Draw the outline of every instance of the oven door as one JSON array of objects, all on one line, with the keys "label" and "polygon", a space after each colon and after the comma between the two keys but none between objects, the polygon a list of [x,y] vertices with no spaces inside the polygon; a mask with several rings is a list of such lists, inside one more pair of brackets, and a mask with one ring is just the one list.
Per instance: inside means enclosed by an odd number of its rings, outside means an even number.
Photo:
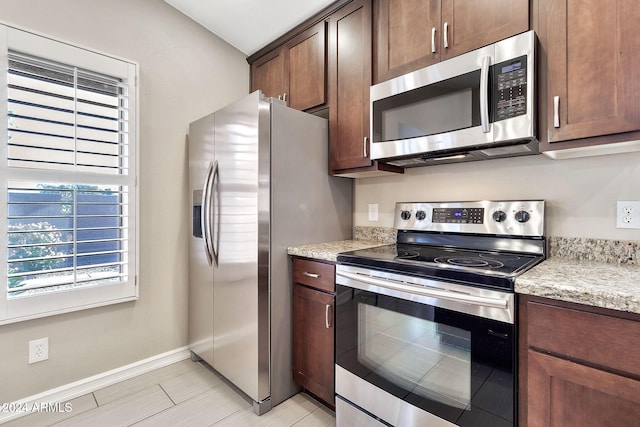
[{"label": "oven door", "polygon": [[[336,390],[341,406],[351,405],[388,424],[407,426],[429,425],[438,426],[513,426],[515,418],[515,358],[516,344],[514,324],[482,317],[482,311],[491,311],[503,304],[504,310],[513,311],[514,294],[482,290],[471,287],[469,295],[464,293],[465,286],[460,290],[454,285],[446,284],[444,288],[437,283],[421,284],[419,293],[409,292],[421,279],[338,265],[337,277],[336,322]],[[337,409],[338,425],[347,425],[352,421],[346,418],[351,411],[342,412]],[[423,289],[439,297],[424,296]],[[483,295],[473,295],[474,290]]]}]

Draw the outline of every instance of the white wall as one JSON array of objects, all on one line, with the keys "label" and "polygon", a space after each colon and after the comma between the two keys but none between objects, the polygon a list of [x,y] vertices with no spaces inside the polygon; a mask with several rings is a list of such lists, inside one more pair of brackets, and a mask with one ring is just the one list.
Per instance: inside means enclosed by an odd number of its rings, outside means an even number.
[{"label": "white wall", "polygon": [[[185,137],[190,122],[249,92],[249,70],[244,55],[181,14],[161,0],[0,0],[0,21],[137,62],[140,67],[140,268],[138,301],[4,326],[0,326],[0,402],[9,402],[177,348],[187,345],[187,245],[190,226],[187,191],[187,155]],[[28,340],[49,336],[49,360],[33,365],[27,364]]]},{"label": "white wall", "polygon": [[[552,160],[542,155],[406,169],[404,175],[355,180],[355,208],[354,224],[361,226],[393,227],[394,202],[423,201],[455,201],[478,200],[543,199],[547,201],[547,235],[561,237],[589,237],[605,239],[640,240],[640,230],[617,229],[615,217],[616,200],[640,200],[640,152],[566,160]],[[379,203],[379,222],[368,221],[368,205],[372,203]]]}]

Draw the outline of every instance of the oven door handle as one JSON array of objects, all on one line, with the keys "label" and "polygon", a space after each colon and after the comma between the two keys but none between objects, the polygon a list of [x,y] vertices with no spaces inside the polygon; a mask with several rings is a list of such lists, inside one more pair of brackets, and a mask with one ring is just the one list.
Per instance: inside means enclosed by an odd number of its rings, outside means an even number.
[{"label": "oven door handle", "polygon": [[508,301],[492,298],[477,296],[451,291],[417,287],[391,283],[382,279],[378,279],[368,276],[340,271],[336,271],[336,275],[349,279],[380,287],[391,290],[412,294],[417,294],[423,296],[435,298],[456,302],[504,309],[508,308]]}]

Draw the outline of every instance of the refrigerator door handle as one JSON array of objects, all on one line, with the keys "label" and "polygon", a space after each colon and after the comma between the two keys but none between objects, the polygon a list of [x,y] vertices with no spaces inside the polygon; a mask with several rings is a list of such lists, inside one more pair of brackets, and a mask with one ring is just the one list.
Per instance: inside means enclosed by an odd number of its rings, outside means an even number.
[{"label": "refrigerator door handle", "polygon": [[205,177],[204,188],[202,194],[202,200],[201,219],[203,239],[205,250],[205,252],[209,266],[213,265],[212,247],[211,240],[211,224],[210,207],[213,167],[213,163],[210,162]]},{"label": "refrigerator door handle", "polygon": [[[213,196],[213,192],[215,191],[215,197],[211,197],[213,198],[216,214],[217,221],[216,221],[216,228],[212,230],[212,234],[211,251],[213,255],[213,263],[216,268],[218,264],[220,241],[220,221],[221,217],[220,212],[220,199],[219,201],[220,193],[218,190],[219,180],[219,168],[218,163],[216,160],[213,167],[212,182],[211,189],[212,187],[211,195]],[[214,235],[214,231],[216,231]]]}]

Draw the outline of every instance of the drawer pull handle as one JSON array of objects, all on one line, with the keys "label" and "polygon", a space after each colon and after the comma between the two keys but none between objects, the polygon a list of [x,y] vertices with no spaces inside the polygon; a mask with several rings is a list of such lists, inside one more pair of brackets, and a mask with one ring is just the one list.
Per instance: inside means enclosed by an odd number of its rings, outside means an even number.
[{"label": "drawer pull handle", "polygon": [[554,114],[554,124],[553,124],[555,128],[559,128],[560,126],[559,109],[560,97],[558,96],[554,96],[553,100]]},{"label": "drawer pull handle", "polygon": [[305,271],[305,272],[301,273],[305,276],[313,278],[319,278],[320,276],[319,274],[311,273]]},{"label": "drawer pull handle", "polygon": [[444,48],[447,49],[449,48],[448,34],[448,30],[449,26],[448,22],[445,22],[444,25],[443,33],[444,41]]},{"label": "drawer pull handle", "polygon": [[329,320],[329,311],[331,306],[328,304],[326,304],[325,309],[325,325],[328,330],[331,326]]},{"label": "drawer pull handle", "polygon": [[436,53],[436,29],[434,26],[431,31],[431,51],[432,53]]}]

